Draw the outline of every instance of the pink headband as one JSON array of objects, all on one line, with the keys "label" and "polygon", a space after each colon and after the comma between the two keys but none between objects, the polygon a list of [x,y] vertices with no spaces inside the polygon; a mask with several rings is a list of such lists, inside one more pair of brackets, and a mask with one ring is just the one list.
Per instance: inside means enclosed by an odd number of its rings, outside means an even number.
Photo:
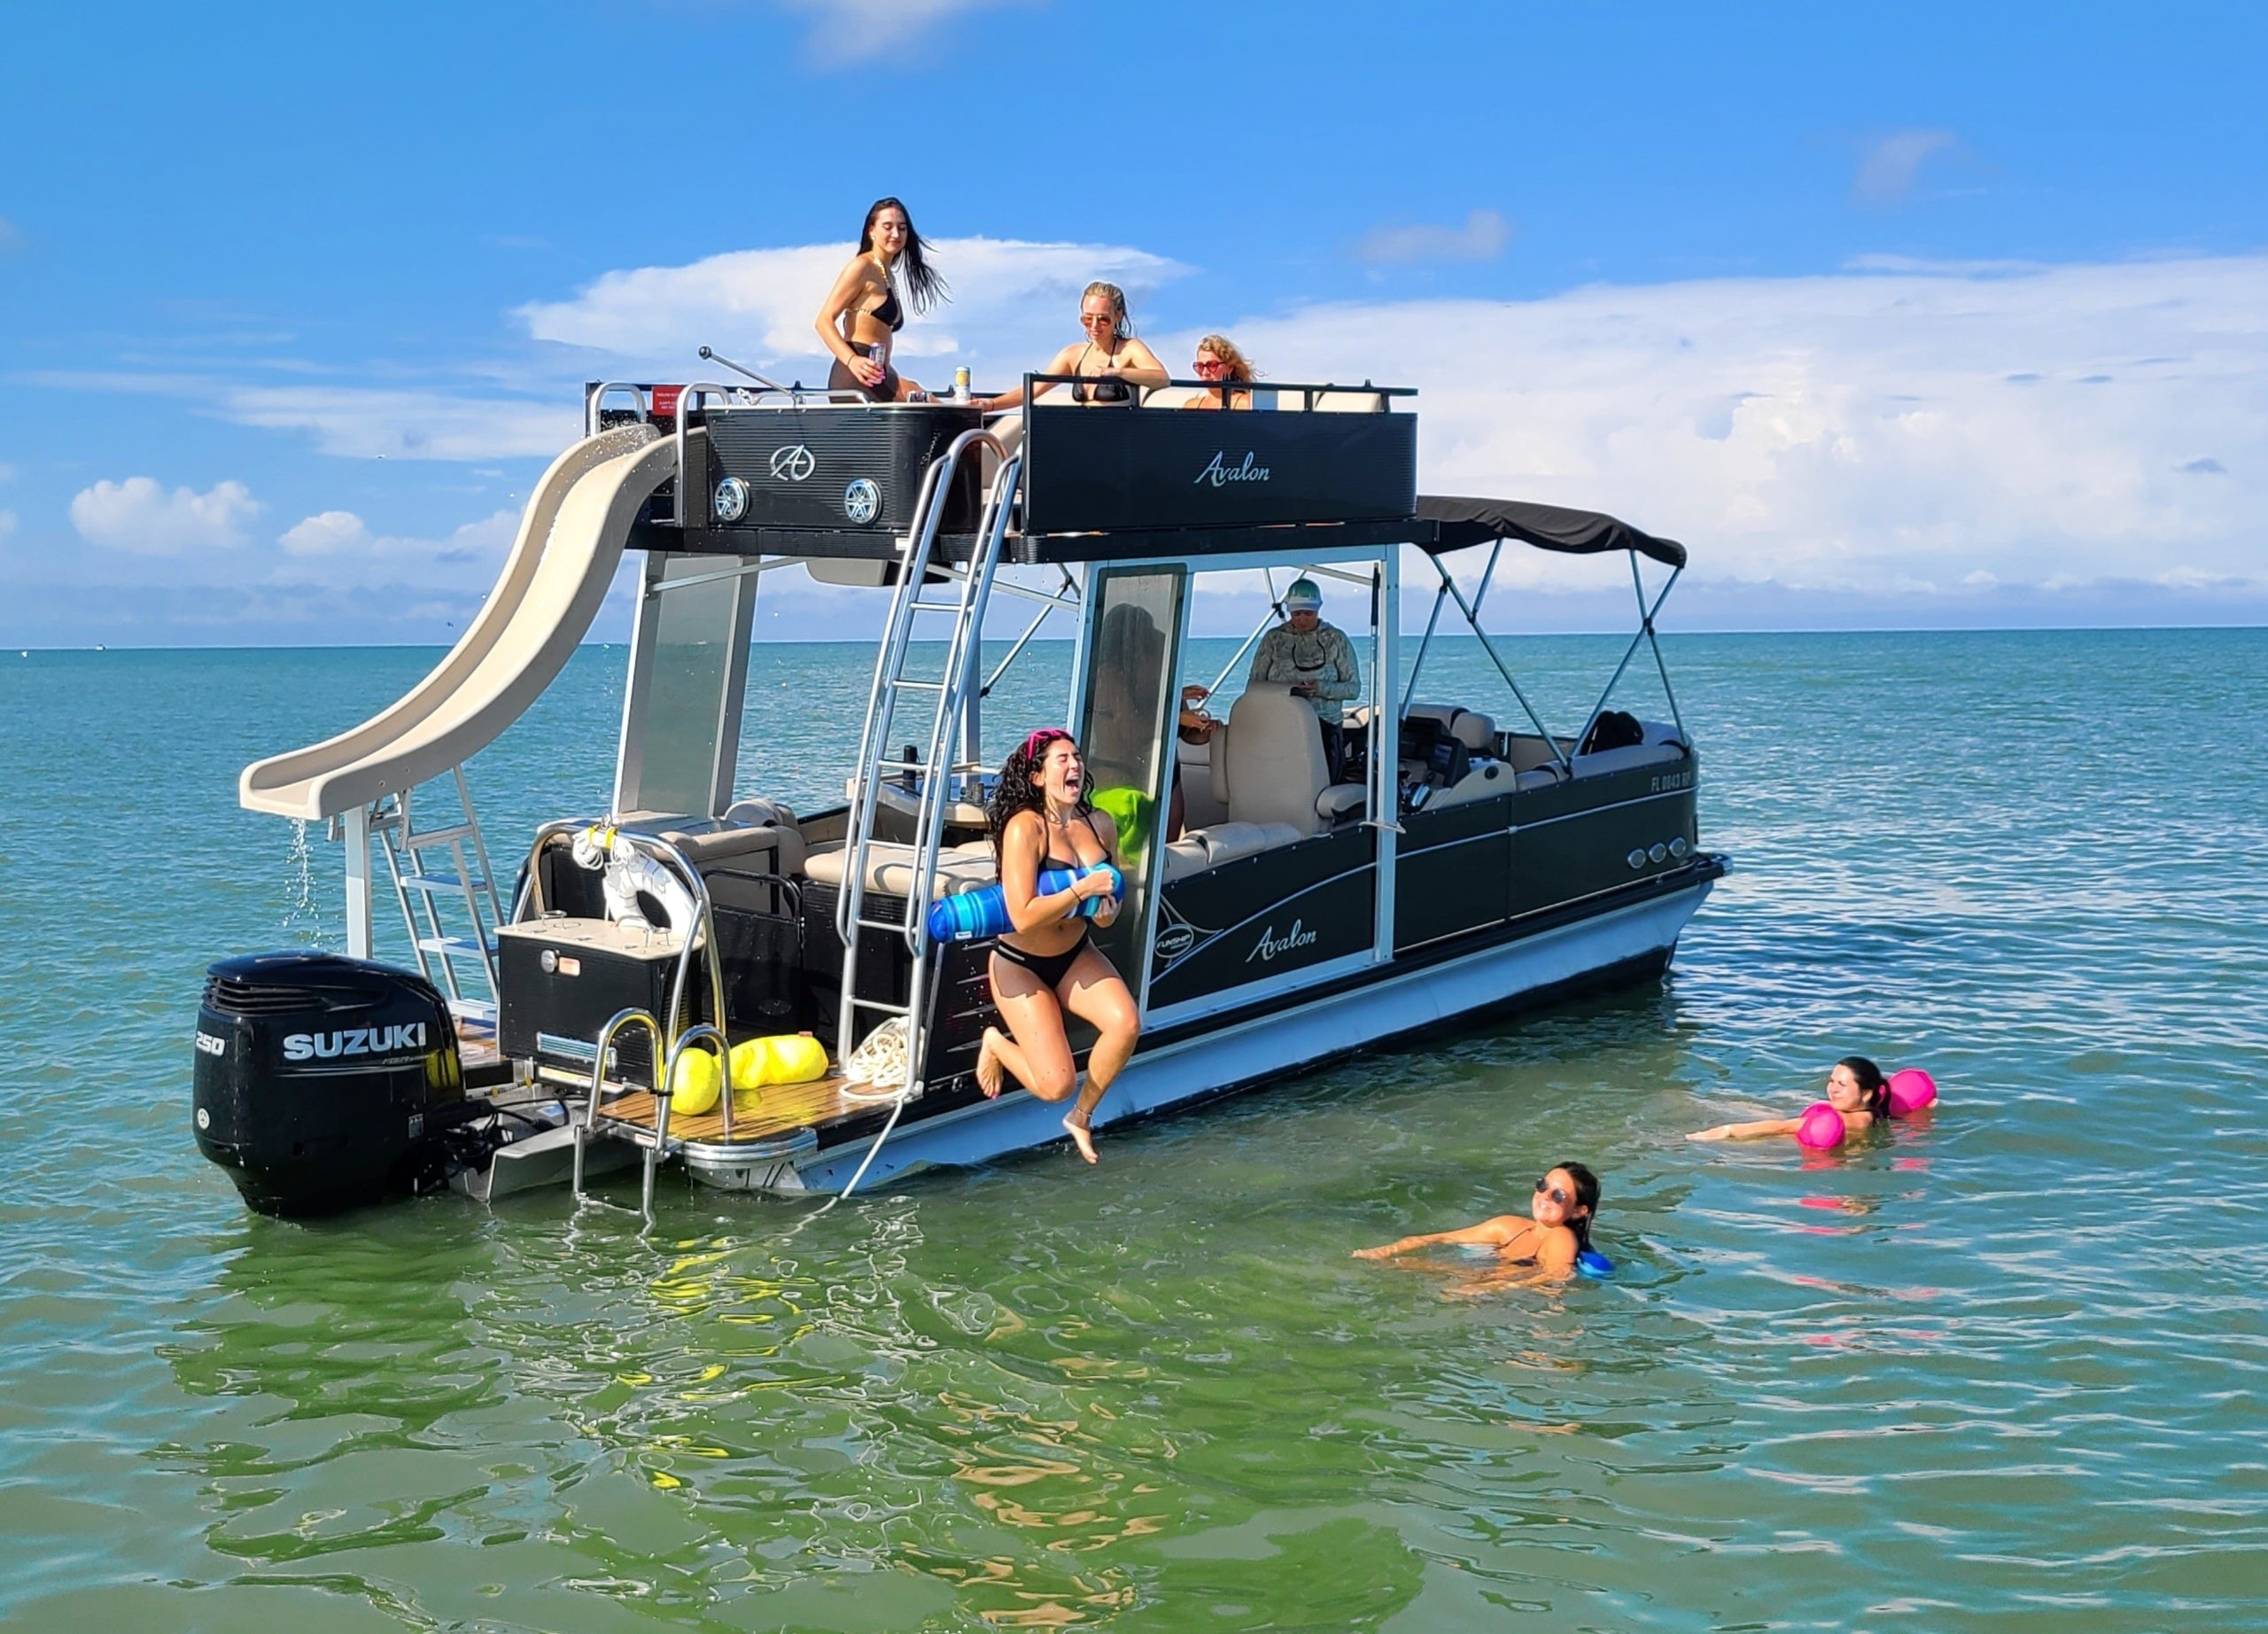
[{"label": "pink headband", "polygon": [[1044,728],[1033,731],[1024,742],[1023,750],[1028,764],[1032,762],[1036,754],[1044,750],[1047,743],[1057,738],[1069,739],[1071,735],[1063,728]]}]

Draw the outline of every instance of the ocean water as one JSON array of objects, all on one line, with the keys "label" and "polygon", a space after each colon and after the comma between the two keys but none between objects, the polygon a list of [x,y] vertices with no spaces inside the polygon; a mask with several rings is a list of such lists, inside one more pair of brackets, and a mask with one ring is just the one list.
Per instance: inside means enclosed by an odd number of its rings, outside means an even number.
[{"label": "ocean water", "polygon": [[[0,1262],[0,1621],[24,1630],[1254,1629],[2252,1628],[2268,1595],[2264,1092],[2268,1090],[2268,807],[2256,760],[2268,733],[2268,631],[1667,638],[1682,709],[1704,750],[1703,834],[1737,865],[1691,926],[1668,980],[1340,1062],[1183,1117],[1106,1132],[1098,1170],[1059,1150],[906,1183],[835,1210],[664,1186],[658,1228],[547,1194],[485,1210],[447,1196],[309,1226],[251,1218],[190,1135],[190,1032],[204,963],[225,953],[338,935],[338,849],[233,805],[238,766],[347,724],[416,678],[434,655],[403,651],[9,654],[0,664],[0,1031],[9,1068]],[[1459,1263],[1358,1263],[1353,1248],[1525,1206],[1534,1175],[1571,1155],[1600,1171],[1611,1281],[1464,1297]],[[623,654],[593,650],[471,773],[492,835],[603,804]],[[837,775],[866,683],[859,649],[767,647],[754,660],[742,782],[811,805]],[[1853,1050],[1933,1071],[1946,1100],[1930,1121],[1824,1157],[1779,1142],[1697,1147],[1687,1130],[1806,1103],[1833,1058]],[[1514,644],[1554,725],[1581,714],[1619,643],[1568,638]],[[1061,653],[995,699],[996,735],[1060,713]],[[1511,713],[1468,647],[1443,657],[1422,690]]]}]

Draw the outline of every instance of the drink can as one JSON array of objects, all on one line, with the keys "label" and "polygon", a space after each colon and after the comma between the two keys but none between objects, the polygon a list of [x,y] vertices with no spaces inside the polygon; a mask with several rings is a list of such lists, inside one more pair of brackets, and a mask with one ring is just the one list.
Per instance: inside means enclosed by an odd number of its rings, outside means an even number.
[{"label": "drink can", "polygon": [[968,366],[964,365],[955,368],[953,392],[956,401],[966,402],[969,401],[971,394],[971,377]]}]

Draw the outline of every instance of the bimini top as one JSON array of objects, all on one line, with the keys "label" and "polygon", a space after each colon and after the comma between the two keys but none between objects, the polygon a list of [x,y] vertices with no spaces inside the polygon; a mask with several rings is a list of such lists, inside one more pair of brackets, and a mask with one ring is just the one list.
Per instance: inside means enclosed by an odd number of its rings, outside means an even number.
[{"label": "bimini top", "polygon": [[1527,502],[1498,499],[1418,495],[1416,515],[1438,524],[1437,540],[1425,547],[1436,554],[1503,539],[1516,539],[1546,549],[1573,554],[1591,554],[1621,550],[1634,551],[1673,568],[1683,568],[1688,554],[1682,543],[1653,536],[1604,514]]}]

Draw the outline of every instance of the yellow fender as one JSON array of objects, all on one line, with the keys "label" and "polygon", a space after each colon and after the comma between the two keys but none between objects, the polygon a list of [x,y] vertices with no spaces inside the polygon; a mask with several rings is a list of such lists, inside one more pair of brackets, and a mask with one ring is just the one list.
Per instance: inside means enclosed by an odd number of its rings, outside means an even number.
[{"label": "yellow fender", "polygon": [[827,1062],[825,1047],[809,1033],[757,1038],[734,1047],[730,1054],[732,1084],[736,1093],[771,1085],[811,1083],[827,1076]]},{"label": "yellow fender", "polygon": [[722,1095],[722,1076],[719,1061],[712,1050],[696,1045],[680,1053],[672,1077],[672,1109],[675,1116],[702,1116],[714,1109]]}]

